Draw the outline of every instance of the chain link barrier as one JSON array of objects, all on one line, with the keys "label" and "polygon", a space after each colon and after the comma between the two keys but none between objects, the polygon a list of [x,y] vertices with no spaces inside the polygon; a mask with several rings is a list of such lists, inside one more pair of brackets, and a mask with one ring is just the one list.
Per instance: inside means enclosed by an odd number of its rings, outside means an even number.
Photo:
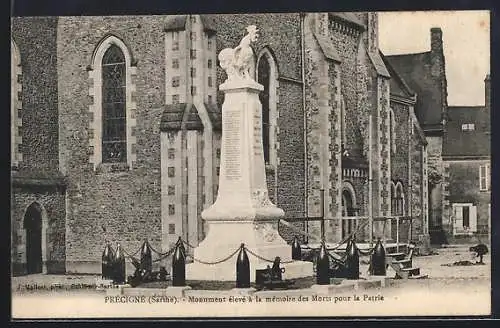
[{"label": "chain link barrier", "polygon": [[[198,259],[191,255],[186,254],[186,257],[192,258],[194,262],[196,262],[207,265],[216,265],[227,261],[237,254],[237,252],[243,248],[251,255],[263,261],[270,263],[274,263],[274,260],[268,259],[252,251],[243,244],[227,256],[219,260],[211,262]],[[158,251],[148,243],[151,250],[160,257],[152,261],[152,263],[158,262],[172,255],[178,245],[175,245],[167,251],[162,253]],[[355,235],[358,232],[366,226],[368,222],[365,222],[335,246],[329,249],[329,251],[333,251],[339,248]],[[122,247],[124,254],[135,262],[139,262],[136,256],[142,250],[142,246],[137,250],[131,254]],[[338,264],[344,264],[345,256],[340,259],[334,256],[329,252],[327,251],[328,256],[335,262]],[[371,255],[374,249],[373,247],[368,251],[363,251],[359,250],[362,255]],[[197,248],[184,240],[180,239],[183,244],[192,249]],[[318,252],[320,248],[312,248],[304,245],[303,248]],[[280,263],[287,264],[293,263],[294,259],[287,261],[280,261]],[[315,263],[316,257],[315,255],[312,262]]]},{"label": "chain link barrier", "polygon": [[164,254],[156,252],[157,254],[163,254],[161,255],[160,256],[160,258],[153,260],[152,259],[152,263],[155,263],[167,258],[168,257],[172,255],[176,248],[176,246],[174,246],[166,252]]},{"label": "chain link barrier", "polygon": [[[250,254],[259,259],[266,262],[273,263],[274,263],[274,260],[270,260],[263,257],[255,253],[249,249],[245,246],[245,250]],[[280,263],[287,264],[295,262],[293,261],[295,260],[291,260],[289,261],[280,261]]]},{"label": "chain link barrier", "polygon": [[[216,261],[212,262],[205,261],[198,259],[191,255],[186,255],[186,257],[188,257],[192,258],[194,262],[196,262],[207,265],[214,265],[222,263],[227,261],[233,257],[241,248],[241,246],[240,246],[230,254],[224,258],[221,259]],[[186,241],[182,239],[180,239],[183,244],[192,249],[195,249],[196,247],[190,244]]]},{"label": "chain link barrier", "polygon": [[[225,258],[214,262],[208,262],[204,261],[194,258],[194,256],[188,255],[195,261],[203,264],[212,265],[219,264],[224,262],[228,260],[238,252],[241,248],[241,245],[239,248],[235,250],[235,251]],[[245,250],[246,251],[250,254],[259,259],[266,262],[273,263],[274,263],[274,259],[272,260],[266,258],[257,254],[245,246],[243,246]],[[196,248],[187,242],[185,240],[181,239],[181,241],[189,247],[193,249]],[[287,264],[293,263],[295,261],[292,260],[288,261],[280,261],[280,263]]]},{"label": "chain link barrier", "polygon": [[136,257],[137,253],[140,251],[140,247],[139,250],[132,254],[130,254],[127,250],[126,252],[125,248],[121,247],[122,250],[125,255],[126,256],[132,259],[136,259]]},{"label": "chain link barrier", "polygon": [[207,265],[216,265],[227,261],[233,257],[241,248],[242,247],[239,247],[229,255],[228,256],[224,258],[213,262],[203,261],[196,258],[194,256],[188,255],[190,257],[196,262]]},{"label": "chain link barrier", "polygon": [[[152,263],[160,262],[162,260],[170,256],[175,250],[176,246],[174,246],[170,249],[167,251],[163,253],[159,252],[152,247],[148,242],[150,249],[155,253],[160,256],[160,257],[154,260],[152,260]],[[139,262],[141,261],[137,259],[137,254],[141,251],[142,247],[142,245],[139,249],[132,254],[127,251],[122,247],[124,254],[134,262],[140,263]]]}]

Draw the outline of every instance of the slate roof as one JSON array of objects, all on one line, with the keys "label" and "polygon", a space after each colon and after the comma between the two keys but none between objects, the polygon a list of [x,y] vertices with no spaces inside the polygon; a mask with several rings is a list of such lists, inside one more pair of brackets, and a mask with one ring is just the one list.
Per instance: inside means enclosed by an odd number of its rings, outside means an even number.
[{"label": "slate roof", "polygon": [[370,53],[369,51],[368,55],[372,64],[375,68],[378,74],[387,78],[390,78],[391,76],[388,71],[383,60],[381,56],[381,53]]},{"label": "slate roof", "polygon": [[408,85],[396,70],[392,66],[385,56],[381,51],[380,53],[381,59],[383,60],[390,76],[391,76],[390,85],[390,91],[391,95],[394,95],[406,98],[413,98],[417,95],[415,93]]},{"label": "slate roof", "polygon": [[215,26],[216,26],[215,22],[213,18],[206,15],[200,15],[201,20],[203,25],[204,31],[208,33],[209,34],[214,34],[216,33],[216,29]]},{"label": "slate roof", "polygon": [[[165,26],[164,31],[180,31],[185,30],[186,27],[187,15],[168,15],[165,22]],[[215,34],[216,32],[214,19],[205,15],[200,15],[201,21],[203,25],[204,31],[210,34]]]},{"label": "slate roof", "polygon": [[203,130],[204,127],[200,118],[198,112],[196,108],[193,104],[185,103],[180,103],[178,104],[172,104],[166,105],[161,117],[160,126],[160,131],[164,132],[167,131],[176,131],[181,130],[184,125],[187,130]]},{"label": "slate roof", "polygon": [[442,128],[442,109],[443,97],[447,96],[446,94],[442,95],[440,83],[431,76],[431,51],[422,53],[384,56],[398,74],[417,95],[417,101],[415,107],[415,111],[418,119],[424,130],[431,128]]},{"label": "slate roof", "polygon": [[213,130],[220,131],[222,130],[222,114],[220,110],[217,106],[216,104],[210,103],[205,103],[205,106],[207,110],[210,120],[211,121]]},{"label": "slate roof", "polygon": [[[490,122],[490,112],[482,106],[448,106],[448,115],[449,119],[446,126],[443,141],[443,157],[465,157],[490,156],[491,127]],[[471,124],[475,125],[474,131],[462,131],[462,124]]]},{"label": "slate roof", "polygon": [[186,25],[187,15],[168,15],[165,22],[165,26],[164,30],[167,31],[177,31],[184,30]]},{"label": "slate roof", "polygon": [[335,48],[332,42],[326,37],[316,33],[312,34],[314,35],[325,57],[329,59],[337,62],[341,62],[341,60],[337,50]]}]

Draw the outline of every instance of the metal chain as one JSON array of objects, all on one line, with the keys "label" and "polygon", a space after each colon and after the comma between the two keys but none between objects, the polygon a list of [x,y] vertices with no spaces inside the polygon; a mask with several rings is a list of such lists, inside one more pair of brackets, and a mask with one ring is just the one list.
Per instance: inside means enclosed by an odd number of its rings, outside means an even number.
[{"label": "metal chain", "polygon": [[123,250],[124,254],[130,258],[135,259],[136,254],[137,256],[138,251],[137,251],[133,254],[131,254],[128,252],[122,247],[122,252]]},{"label": "metal chain", "polygon": [[175,251],[176,247],[175,246],[173,247],[165,253],[162,255],[161,256],[161,257],[157,259],[152,261],[153,263],[158,262],[170,256]]},{"label": "metal chain", "polygon": [[130,257],[135,257],[140,251],[142,247],[141,245],[137,251],[132,254],[131,254],[125,250],[126,249],[122,247],[122,249],[126,255],[128,255]]},{"label": "metal chain", "polygon": [[[266,261],[272,263],[274,263],[274,260],[270,260],[263,257],[253,252],[246,247],[245,246],[245,250],[252,255],[261,260]],[[290,261],[280,261],[280,263],[287,264],[295,262],[292,260]]]},{"label": "metal chain", "polygon": [[175,250],[176,245],[174,246],[170,249],[163,253],[158,251],[152,247],[152,245],[148,243],[150,248],[151,248],[152,251],[161,256],[162,256],[166,254],[170,254],[169,255]]},{"label": "metal chain", "polygon": [[180,240],[190,248],[194,249],[197,247],[193,246],[186,241],[182,239]]},{"label": "metal chain", "polygon": [[226,257],[220,260],[213,262],[209,262],[200,260],[194,257],[195,256],[187,255],[190,257],[196,262],[198,262],[202,264],[210,265],[214,265],[222,263],[229,260],[231,258],[242,248],[240,247],[239,246],[236,250]]}]

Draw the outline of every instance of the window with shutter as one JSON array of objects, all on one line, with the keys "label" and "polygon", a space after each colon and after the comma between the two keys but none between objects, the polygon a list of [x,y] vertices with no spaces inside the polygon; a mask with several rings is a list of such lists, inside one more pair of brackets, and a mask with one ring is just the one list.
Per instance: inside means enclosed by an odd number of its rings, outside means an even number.
[{"label": "window with shutter", "polygon": [[453,218],[452,216],[453,224],[453,235],[466,235],[471,234],[477,231],[477,207],[470,203],[462,203],[458,204],[453,204]]},{"label": "window with shutter", "polygon": [[453,220],[454,234],[456,234],[460,233],[463,229],[463,223],[462,216],[463,212],[462,211],[462,207],[458,205],[455,204],[453,205],[454,211],[453,210],[454,215]]},{"label": "window with shutter", "polygon": [[470,212],[469,207],[465,206],[463,207],[462,208],[462,221],[463,229],[466,230],[470,227]]},{"label": "window with shutter", "polygon": [[477,232],[477,208],[476,206],[472,206],[470,207],[469,218],[469,231],[472,233]]},{"label": "window with shutter", "polygon": [[490,172],[489,164],[483,164],[485,165],[480,165],[479,172],[479,186],[481,191],[486,191],[490,189]]}]

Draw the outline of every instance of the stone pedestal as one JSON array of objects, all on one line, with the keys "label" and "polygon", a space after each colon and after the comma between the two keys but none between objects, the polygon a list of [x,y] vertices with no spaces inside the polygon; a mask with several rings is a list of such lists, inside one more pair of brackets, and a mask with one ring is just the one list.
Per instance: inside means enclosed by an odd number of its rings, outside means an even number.
[{"label": "stone pedestal", "polygon": [[[262,139],[262,109],[258,94],[263,90],[263,86],[250,79],[227,81],[219,87],[226,94],[222,108],[222,133],[221,160],[218,195],[214,204],[202,212],[202,217],[207,223],[208,231],[206,237],[194,251],[195,262],[186,266],[186,280],[213,280],[236,281],[236,254],[228,260],[220,262],[238,249],[242,243],[252,252],[265,259],[272,261],[278,255],[283,262],[291,261],[291,247],[282,239],[277,230],[278,220],[284,216],[284,212],[269,201],[265,172]],[[295,261],[288,264],[282,264],[285,268],[284,279],[313,276],[313,264],[309,262]],[[263,269],[272,264],[249,253],[250,267],[250,280],[255,281],[255,269]],[[213,263],[208,265],[195,260]]]}]

